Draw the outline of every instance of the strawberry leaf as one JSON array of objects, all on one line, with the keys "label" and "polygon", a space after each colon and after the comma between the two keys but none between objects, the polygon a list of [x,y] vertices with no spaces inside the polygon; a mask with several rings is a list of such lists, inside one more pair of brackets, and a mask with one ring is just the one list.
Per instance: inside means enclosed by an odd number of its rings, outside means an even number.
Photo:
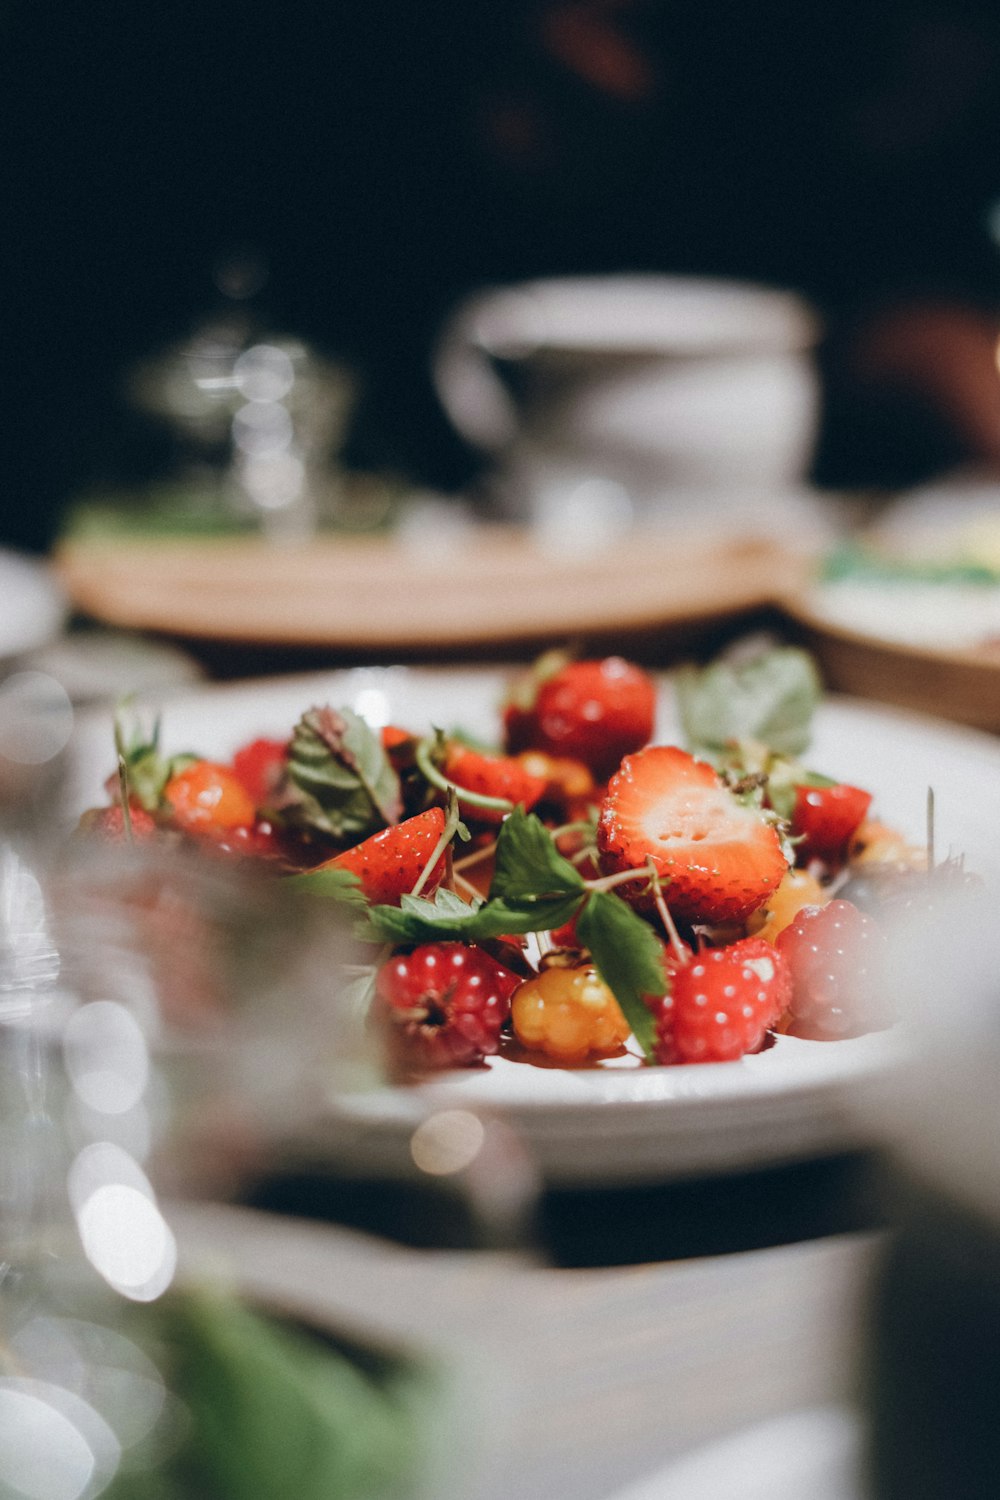
[{"label": "strawberry leaf", "polygon": [[677,700],[688,748],[712,760],[735,741],[758,740],[774,752],[798,757],[809,745],[812,718],[821,696],[821,682],[813,659],[800,648],[784,647],[770,650],[745,661],[720,659],[703,669],[682,668],[676,679]]},{"label": "strawberry leaf", "polygon": [[662,996],[669,988],[660,943],[650,926],[612,891],[597,891],[587,899],[576,919],[576,933],[581,944],[588,949],[602,978],[613,992],[647,1059],[652,1061],[656,1038],[654,1017],[642,996]]},{"label": "strawberry leaf", "polygon": [[829,787],[836,784],[835,779],[805,769],[799,763],[777,758],[770,771],[768,785],[768,796],[770,804],[779,815],[787,821],[792,818],[797,798],[797,789],[802,786],[813,788]]},{"label": "strawberry leaf", "polygon": [[418,897],[404,896],[399,907],[384,905],[371,907],[358,930],[358,935],[372,941],[396,943],[419,943],[446,940],[477,942],[507,935],[549,930],[562,925],[573,917],[580,903],[580,892],[518,902],[494,897],[474,908],[447,890],[438,890],[433,900]]},{"label": "strawberry leaf", "polygon": [[399,780],[381,743],[381,737],[360,717],[347,708],[322,707],[309,710],[295,726],[289,754],[289,777],[298,794],[293,804],[282,809],[287,817],[339,840],[355,842],[399,821],[403,809]]},{"label": "strawberry leaf", "polygon": [[368,904],[358,877],[353,871],[329,868],[303,872],[286,878],[285,883],[291,890],[313,896],[337,900],[347,905],[364,907]]},{"label": "strawberry leaf", "polygon": [[119,769],[108,782],[108,792],[117,800],[121,800],[121,786],[126,787],[128,799],[150,813],[155,813],[164,807],[164,790],[171,777],[198,758],[192,754],[164,755],[160,749],[160,719],[156,719],[151,730],[146,729],[137,713],[128,714],[129,705],[123,702],[117,707],[114,718],[114,740]]},{"label": "strawberry leaf", "polygon": [[503,821],[497,838],[494,873],[490,889],[490,897],[530,903],[549,900],[556,895],[581,894],[585,888],[585,882],[577,869],[559,853],[549,832],[537,816],[517,808]]}]

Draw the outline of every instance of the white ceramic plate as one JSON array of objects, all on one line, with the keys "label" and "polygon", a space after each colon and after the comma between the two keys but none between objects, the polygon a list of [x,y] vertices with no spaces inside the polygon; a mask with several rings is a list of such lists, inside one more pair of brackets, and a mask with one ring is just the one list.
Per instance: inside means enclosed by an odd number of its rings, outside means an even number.
[{"label": "white ceramic plate", "polygon": [[[409,1145],[414,1127],[441,1107],[500,1115],[518,1134],[548,1180],[592,1184],[648,1181],[790,1160],[851,1148],[866,1140],[865,1091],[879,1087],[902,1046],[897,1030],[832,1044],[783,1037],[757,1057],[702,1067],[648,1069],[624,1059],[591,1069],[560,1070],[495,1059],[484,1069],[456,1072],[416,1088],[390,1088],[339,1096],[316,1126],[309,1145],[334,1161],[362,1170],[399,1172],[411,1169]],[[1000,875],[1000,740],[935,721],[854,701],[831,699],[819,710],[809,762],[814,768],[874,790],[876,814],[919,842],[924,836],[927,787],[935,785],[937,854],[964,853],[970,866],[992,876]],[[378,725],[391,720],[419,730],[433,724],[491,735],[505,674],[497,669],[465,670],[389,667],[209,688],[163,703],[163,745],[224,757],[251,736],[287,734],[302,710],[321,702],[349,705]],[[85,720],[77,737],[72,802],[77,809],[102,799],[101,786],[111,764],[111,734],[106,716]],[[667,742],[678,734],[669,680],[662,687],[656,737]]]},{"label": "white ceramic plate", "polygon": [[47,644],[61,627],[65,613],[65,602],[46,568],[41,562],[14,552],[0,549],[0,659],[18,656]]},{"label": "white ceramic plate", "polygon": [[858,1417],[845,1407],[826,1406],[808,1409],[765,1422],[699,1450],[620,1494],[612,1500],[862,1500],[860,1469],[861,1432]]}]

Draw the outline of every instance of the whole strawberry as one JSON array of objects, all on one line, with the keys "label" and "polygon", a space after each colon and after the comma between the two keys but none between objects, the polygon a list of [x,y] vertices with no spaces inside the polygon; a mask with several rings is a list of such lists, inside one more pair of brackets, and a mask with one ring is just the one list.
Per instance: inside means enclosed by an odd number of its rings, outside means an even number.
[{"label": "whole strawberry", "polygon": [[776,938],[776,949],[786,959],[792,978],[792,996],[786,1030],[793,1035],[814,1040],[831,1040],[860,1035],[887,1027],[893,1019],[883,967],[884,934],[874,920],[847,900],[837,898],[822,906],[806,906]]},{"label": "whole strawberry", "polygon": [[[373,904],[398,905],[402,896],[411,892],[421,876],[444,832],[446,818],[441,808],[434,807],[380,831],[357,845],[335,856],[316,869],[345,870],[356,876],[367,899]],[[444,854],[436,861],[423,887],[423,894],[430,894],[440,883],[445,871]]]},{"label": "whole strawberry", "polygon": [[685,962],[669,961],[670,992],[649,1002],[656,1021],[655,1061],[666,1064],[732,1061],[761,1049],[768,1031],[774,1027],[788,1006],[791,996],[791,977],[786,962],[773,946],[758,938],[748,938],[724,947],[702,950]]},{"label": "whole strawberry", "polygon": [[445,775],[456,784],[463,814],[480,822],[499,823],[504,815],[501,810],[468,803],[462,798],[462,788],[479,796],[500,799],[528,810],[535,805],[546,790],[546,778],[535,774],[518,759],[511,756],[486,754],[454,741],[448,748],[444,766]]},{"label": "whole strawberry", "polygon": [[[777,829],[762,812],[738,799],[722,782],[713,767],[675,746],[652,746],[626,757],[609,783],[599,818],[597,840],[602,866],[608,873],[641,869],[651,861],[665,885],[665,896],[675,917],[687,921],[712,925],[741,921],[758,908],[781,881],[789,866]],[[630,900],[627,885],[618,892]]]},{"label": "whole strawberry", "polygon": [[130,804],[128,821],[121,803],[117,803],[106,807],[90,809],[80,817],[79,832],[94,834],[113,843],[126,843],[131,839],[137,841],[153,837],[157,831],[157,826],[150,814],[140,807]]},{"label": "whole strawberry", "polygon": [[505,746],[511,754],[534,748],[558,757],[567,757],[582,761],[599,781],[604,781],[616,768],[624,756],[646,745],[652,736],[656,706],[656,689],[652,678],[639,667],[617,656],[571,662],[560,656],[542,658],[528,674],[513,684],[503,709]]},{"label": "whole strawberry", "polygon": [[456,942],[425,943],[411,952],[395,956],[382,966],[376,977],[375,1014],[387,1026],[390,1051],[396,1064],[414,1072],[473,1066],[498,1051],[502,1027],[510,1012],[510,997],[520,980],[481,949]]},{"label": "whole strawberry", "polygon": [[163,797],[170,810],[171,825],[191,834],[211,834],[240,827],[252,827],[256,819],[257,810],[249,793],[230,767],[207,760],[195,760],[171,776],[163,789]]},{"label": "whole strawberry", "polygon": [[266,738],[258,738],[237,750],[231,759],[232,771],[248,793],[257,808],[264,808],[277,792],[287,767],[288,751],[288,741]]},{"label": "whole strawberry", "polygon": [[797,851],[798,862],[803,865],[815,858],[831,865],[840,865],[846,860],[850,843],[866,816],[872,800],[871,793],[847,783],[832,783],[825,785],[800,785],[795,788],[795,801],[791,819],[791,832],[800,840]]}]

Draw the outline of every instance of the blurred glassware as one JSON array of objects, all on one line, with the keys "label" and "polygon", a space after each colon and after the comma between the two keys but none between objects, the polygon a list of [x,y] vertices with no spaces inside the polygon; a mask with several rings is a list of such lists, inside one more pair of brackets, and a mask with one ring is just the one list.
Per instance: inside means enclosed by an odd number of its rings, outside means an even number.
[{"label": "blurred glassware", "polygon": [[49,877],[54,929],[62,958],[63,981],[76,1000],[62,1042],[74,1116],[89,1121],[97,1110],[105,1137],[133,1150],[163,1191],[176,1194],[232,1194],[248,1176],[272,1164],[282,1145],[318,1114],[340,1071],[365,1062],[367,1041],[341,1002],[345,973],[356,955],[340,908],[304,898],[250,859],[184,850],[158,838],[130,843],[80,835]]},{"label": "blurred glassware", "polygon": [[[80,837],[39,880],[8,845],[0,862],[0,1174],[3,1338],[0,1344],[0,1494],[37,1500],[87,1500],[100,1493],[129,1495],[226,1493],[239,1500],[286,1493],[372,1497],[447,1493],[452,1476],[444,1458],[456,1394],[435,1367],[385,1353],[328,1349],[314,1335],[262,1321],[259,1309],[239,1305],[226,1290],[175,1282],[179,1251],[160,1192],[227,1192],[270,1158],[287,1131],[310,1115],[344,1059],[337,979],[345,950],[341,926],[318,904],[282,898],[273,879],[259,880],[232,863]],[[280,1393],[285,1416],[311,1448],[308,1461],[281,1430],[228,1431]],[[444,1488],[422,1489],[425,1470],[433,1463]]]},{"label": "blurred glassware", "polygon": [[342,479],[335,461],[345,436],[355,394],[353,378],[344,366],[330,362],[297,338],[259,332],[247,314],[234,310],[201,327],[193,335],[136,367],[129,388],[135,403],[168,422],[177,433],[190,468],[191,481],[204,489],[208,505],[233,523],[256,526],[274,540],[297,540],[308,536],[337,509],[342,499]]},{"label": "blurred glassware", "polygon": [[579,529],[580,516],[600,534],[619,532],[632,520],[682,522],[707,511],[741,516],[766,529],[772,514],[779,524],[805,485],[818,425],[819,389],[811,353],[818,336],[818,321],[809,307],[794,294],[732,282],[650,276],[619,276],[543,281],[481,293],[459,308],[442,331],[432,367],[443,404],[460,433],[491,456],[496,467],[491,491],[501,511],[520,521]]},{"label": "blurred glassware", "polygon": [[996,890],[963,876],[960,867],[943,866],[932,899],[901,903],[891,927],[893,981],[908,1004],[907,1022],[913,1037],[913,1063],[895,1076],[894,1087],[867,1101],[885,1141],[885,1193],[893,1228],[871,1294],[866,1376],[872,1435],[870,1462],[872,1494],[887,1500],[972,1500],[996,1493],[1000,1462],[1000,1428],[995,1397],[1000,1385],[1000,1041],[1000,948],[995,919]]}]

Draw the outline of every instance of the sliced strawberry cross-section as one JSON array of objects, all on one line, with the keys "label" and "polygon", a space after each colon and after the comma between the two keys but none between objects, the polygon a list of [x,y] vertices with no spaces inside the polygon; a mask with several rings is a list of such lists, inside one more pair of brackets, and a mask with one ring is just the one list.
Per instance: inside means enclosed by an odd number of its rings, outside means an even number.
[{"label": "sliced strawberry cross-section", "polygon": [[[710,765],[673,746],[652,746],[626,757],[610,781],[599,818],[598,843],[603,868],[609,872],[639,870],[650,861],[665,884],[667,901],[675,916],[683,920],[711,924],[741,921],[754,911],[778,885],[789,865],[777,829],[755,808],[743,803],[727,788]],[[630,900],[627,886],[619,892]]]}]

